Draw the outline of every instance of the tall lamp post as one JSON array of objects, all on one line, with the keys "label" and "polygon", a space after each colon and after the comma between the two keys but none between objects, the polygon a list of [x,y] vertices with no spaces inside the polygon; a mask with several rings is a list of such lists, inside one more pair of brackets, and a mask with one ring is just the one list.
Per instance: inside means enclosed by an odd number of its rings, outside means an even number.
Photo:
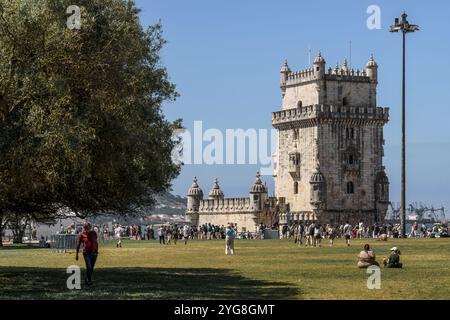
[{"label": "tall lamp post", "polygon": [[411,24],[407,21],[407,14],[403,13],[401,17],[401,21],[399,21],[399,18],[395,18],[394,24],[390,28],[390,32],[402,32],[403,42],[403,56],[402,79],[402,166],[401,189],[401,216],[400,214],[401,222],[401,236],[406,238],[406,179],[405,156],[405,48],[406,34],[414,32],[419,30],[419,26]]}]

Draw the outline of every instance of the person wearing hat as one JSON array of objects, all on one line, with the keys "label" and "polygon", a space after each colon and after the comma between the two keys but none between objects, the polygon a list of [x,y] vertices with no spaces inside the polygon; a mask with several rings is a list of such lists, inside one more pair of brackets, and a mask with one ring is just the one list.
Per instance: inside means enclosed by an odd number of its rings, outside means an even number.
[{"label": "person wearing hat", "polygon": [[400,251],[397,247],[393,247],[389,250],[391,250],[391,253],[387,260],[385,258],[383,261],[385,268],[402,268],[402,263],[400,263]]}]

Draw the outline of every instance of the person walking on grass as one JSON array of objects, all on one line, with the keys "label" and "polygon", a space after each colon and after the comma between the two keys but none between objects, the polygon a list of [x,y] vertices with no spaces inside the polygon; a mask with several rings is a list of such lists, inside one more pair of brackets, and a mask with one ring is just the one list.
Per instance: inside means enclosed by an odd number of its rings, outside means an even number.
[{"label": "person walking on grass", "polygon": [[177,226],[175,226],[173,230],[173,236],[174,244],[176,245],[179,238],[179,230]]},{"label": "person walking on grass", "polygon": [[87,286],[91,286],[93,284],[92,280],[92,276],[94,271],[94,269],[98,254],[98,247],[97,232],[93,231],[90,223],[85,223],[83,227],[84,231],[79,234],[78,243],[77,243],[75,259],[78,261],[81,244],[83,244],[83,256],[85,261],[86,267],[86,275],[85,282]]},{"label": "person walking on grass", "polygon": [[160,226],[158,229],[157,234],[158,232],[159,242],[161,244],[165,244],[165,238],[163,226]]},{"label": "person walking on grass", "polygon": [[234,255],[234,240],[236,236],[236,231],[234,228],[234,227],[233,223],[229,223],[226,229],[226,244],[225,253],[227,256],[229,251],[230,251],[231,255]]},{"label": "person walking on grass", "polygon": [[303,244],[303,240],[305,236],[305,225],[304,227],[303,222],[300,222],[297,228],[297,232],[298,240],[297,239],[298,246],[304,245]]},{"label": "person walking on grass", "polygon": [[185,243],[185,245],[187,244],[190,232],[190,229],[188,225],[184,225],[183,230],[183,239]]},{"label": "person walking on grass", "polygon": [[172,230],[170,226],[169,225],[166,229],[166,233],[165,231],[166,237],[166,243],[167,245],[171,244],[172,234]]},{"label": "person walking on grass", "polygon": [[122,244],[121,240],[122,236],[122,232],[125,230],[120,226],[122,225],[117,225],[114,231],[116,238],[118,241],[116,245],[117,248],[122,247]]},{"label": "person walking on grass", "polygon": [[350,247],[350,240],[352,236],[352,226],[348,223],[348,220],[344,226],[343,230],[347,246]]},{"label": "person walking on grass", "polygon": [[309,224],[308,241],[308,245],[312,247],[315,247],[315,240],[314,236],[316,227],[314,223],[315,222],[311,222],[310,226]]},{"label": "person walking on grass", "polygon": [[315,229],[314,233],[315,247],[321,247],[321,242],[323,235],[323,226],[319,224]]}]

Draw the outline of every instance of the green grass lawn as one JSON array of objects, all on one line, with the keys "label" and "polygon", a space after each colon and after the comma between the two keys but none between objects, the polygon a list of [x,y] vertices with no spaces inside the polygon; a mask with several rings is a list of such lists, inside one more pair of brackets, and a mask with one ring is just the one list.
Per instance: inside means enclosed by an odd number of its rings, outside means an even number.
[{"label": "green grass lawn", "polygon": [[[66,285],[66,267],[75,264],[84,267],[82,257],[76,262],[74,253],[56,253],[49,249],[32,249],[16,247],[5,247],[0,250],[0,299],[450,299],[450,239],[399,239],[382,242],[372,240],[354,240],[350,248],[344,246],[344,240],[338,238],[333,249],[327,246],[320,248],[297,247],[291,240],[236,240],[236,256],[224,256],[224,241],[191,241],[185,246],[181,241],[176,245],[163,246],[155,241],[125,241],[122,248],[115,248],[115,242],[101,243],[99,256],[94,276],[94,285],[80,290],[67,290]],[[369,290],[366,285],[369,274],[356,267],[357,255],[366,241],[373,247],[379,263],[393,245],[398,246],[402,253],[403,269],[381,269],[381,290]]]}]

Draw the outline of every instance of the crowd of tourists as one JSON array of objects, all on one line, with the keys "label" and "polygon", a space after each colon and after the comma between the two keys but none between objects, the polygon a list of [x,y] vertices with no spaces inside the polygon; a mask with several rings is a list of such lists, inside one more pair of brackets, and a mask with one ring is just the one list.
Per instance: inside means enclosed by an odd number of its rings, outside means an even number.
[{"label": "crowd of tourists", "polygon": [[[366,225],[361,221],[353,225],[349,223],[337,225],[327,224],[322,224],[314,222],[303,222],[280,226],[279,231],[280,239],[292,239],[297,243],[309,246],[321,246],[323,239],[328,239],[331,247],[335,238],[345,238],[348,246],[351,239],[365,239],[374,238],[378,240],[386,241],[389,238],[400,238],[400,224],[392,224],[380,225],[376,224],[370,225]],[[430,228],[423,224],[414,223],[411,228],[411,232],[406,236],[411,237],[425,237],[429,238],[442,237],[448,237],[448,229],[445,225],[437,224]]]}]

